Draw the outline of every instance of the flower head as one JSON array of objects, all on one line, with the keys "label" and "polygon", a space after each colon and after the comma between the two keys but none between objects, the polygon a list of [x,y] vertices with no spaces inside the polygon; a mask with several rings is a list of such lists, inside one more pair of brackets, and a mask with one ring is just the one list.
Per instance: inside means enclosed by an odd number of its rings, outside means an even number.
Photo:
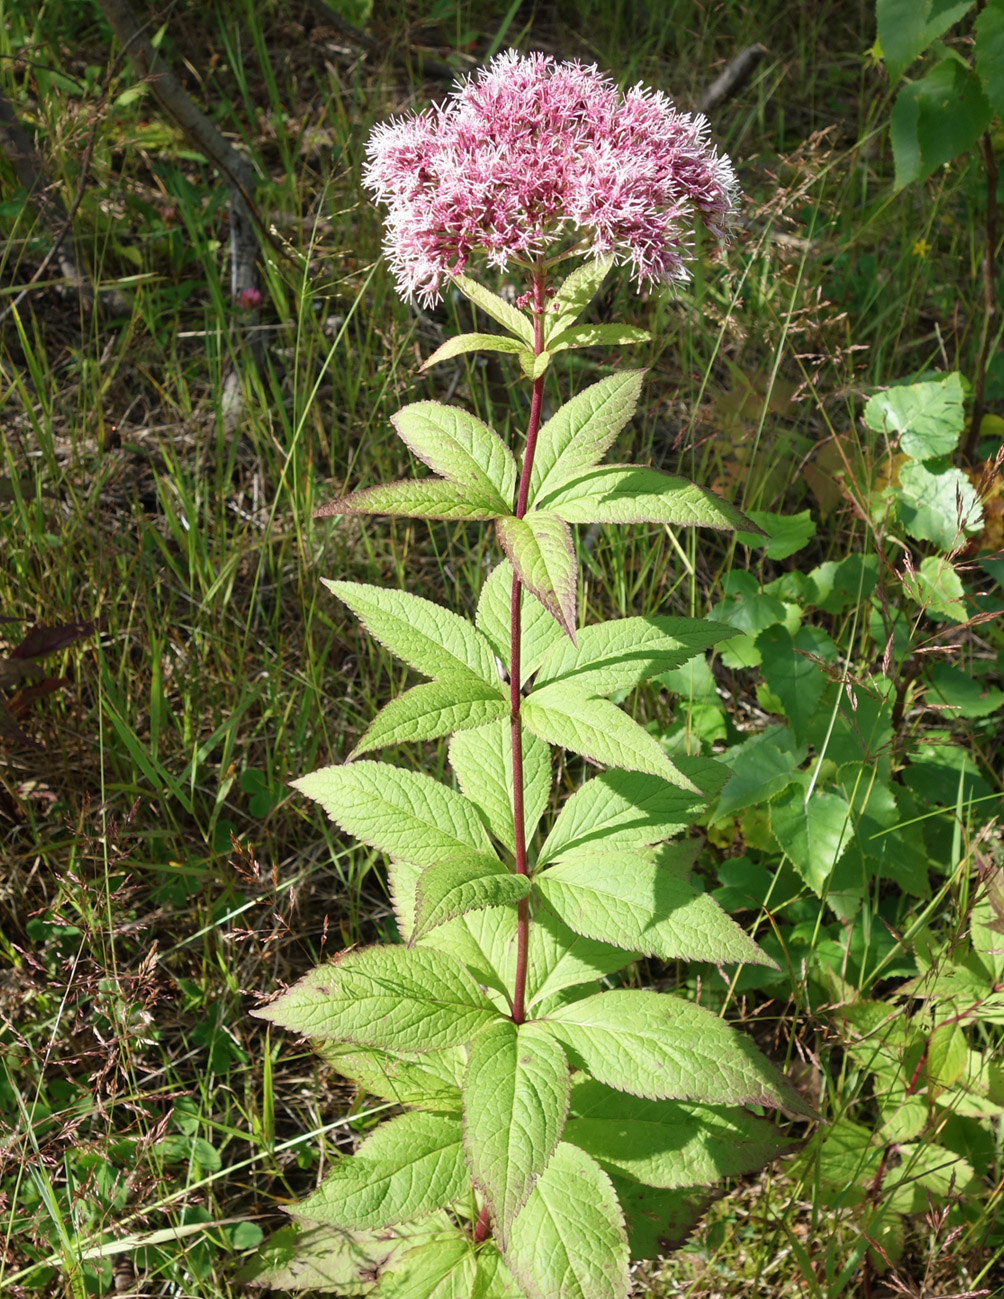
[{"label": "flower head", "polygon": [[448,275],[463,271],[471,255],[481,250],[496,267],[574,251],[630,264],[638,285],[686,280],[692,227],[697,220],[722,239],[739,194],[731,162],[710,147],[706,119],[676,112],[667,97],[639,85],[623,93],[594,67],[510,51],[496,57],[441,105],[377,126],[368,141],[364,183],[389,210],[385,248],[402,296],[435,302]]}]

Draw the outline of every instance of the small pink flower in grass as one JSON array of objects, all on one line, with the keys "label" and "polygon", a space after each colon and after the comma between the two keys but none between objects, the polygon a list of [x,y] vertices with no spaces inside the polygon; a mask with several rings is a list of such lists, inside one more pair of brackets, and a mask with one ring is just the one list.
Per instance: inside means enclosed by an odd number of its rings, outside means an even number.
[{"label": "small pink flower in grass", "polygon": [[617,263],[630,265],[638,285],[685,281],[693,226],[699,221],[717,238],[723,238],[739,193],[731,162],[710,147],[706,119],[676,112],[665,95],[638,86],[623,93],[595,68],[534,54],[524,57],[509,50],[464,83],[445,104],[377,126],[368,141],[364,183],[388,209],[385,249],[402,296],[436,302],[450,273],[462,273],[473,253],[482,252],[497,267],[571,254],[612,255]]}]

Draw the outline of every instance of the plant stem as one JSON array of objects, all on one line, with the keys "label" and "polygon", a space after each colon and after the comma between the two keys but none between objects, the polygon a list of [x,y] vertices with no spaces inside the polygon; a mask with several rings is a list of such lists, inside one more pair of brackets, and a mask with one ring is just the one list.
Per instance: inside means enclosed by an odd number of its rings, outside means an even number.
[{"label": "plant stem", "polygon": [[[514,572],[511,599],[510,640],[510,703],[513,775],[513,806],[516,873],[525,875],[529,872],[525,836],[521,706],[521,582]],[[530,477],[541,416],[544,380],[543,374],[533,381],[530,416],[514,515],[520,519],[525,515],[529,494]],[[517,1025],[524,1022],[530,919],[528,899],[522,899],[518,905],[517,953],[512,1018]],[[533,274],[534,349],[537,356],[544,350],[545,271],[538,265]]]}]

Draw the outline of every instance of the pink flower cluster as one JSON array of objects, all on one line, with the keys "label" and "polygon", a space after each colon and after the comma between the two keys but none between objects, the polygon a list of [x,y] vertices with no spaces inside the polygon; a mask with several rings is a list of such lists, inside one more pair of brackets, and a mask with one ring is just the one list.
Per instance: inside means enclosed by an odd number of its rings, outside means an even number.
[{"label": "pink flower cluster", "polygon": [[435,302],[451,272],[462,273],[471,255],[480,250],[497,267],[575,251],[597,257],[612,254],[617,263],[630,264],[638,285],[686,280],[691,231],[697,219],[721,239],[739,193],[731,162],[710,147],[706,119],[676,112],[665,95],[637,86],[623,93],[594,67],[508,51],[463,83],[446,103],[377,126],[368,143],[363,182],[389,209],[384,247],[402,296]]}]

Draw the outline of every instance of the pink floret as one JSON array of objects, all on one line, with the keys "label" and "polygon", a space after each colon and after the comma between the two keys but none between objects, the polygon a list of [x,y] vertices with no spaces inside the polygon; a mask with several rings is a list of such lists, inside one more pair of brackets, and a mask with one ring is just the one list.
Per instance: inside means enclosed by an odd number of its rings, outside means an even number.
[{"label": "pink floret", "polygon": [[638,86],[623,94],[594,67],[511,51],[498,55],[440,106],[379,125],[369,138],[363,182],[388,209],[385,250],[402,296],[435,303],[451,273],[462,273],[473,253],[481,252],[497,268],[572,251],[630,265],[638,285],[685,281],[693,226],[699,220],[717,239],[724,238],[739,194],[730,160],[710,146],[706,119],[678,113],[664,95]]}]

